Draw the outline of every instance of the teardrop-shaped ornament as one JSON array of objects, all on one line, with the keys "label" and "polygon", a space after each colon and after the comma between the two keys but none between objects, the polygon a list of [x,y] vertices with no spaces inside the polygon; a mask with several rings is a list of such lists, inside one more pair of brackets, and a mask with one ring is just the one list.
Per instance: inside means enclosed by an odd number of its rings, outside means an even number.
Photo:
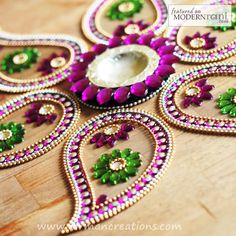
[{"label": "teardrop-shaped ornament", "polygon": [[[79,230],[85,229],[90,226],[112,217],[130,207],[148,193],[156,184],[165,171],[170,162],[172,156],[173,148],[172,134],[167,125],[159,118],[147,112],[136,110],[123,109],[104,113],[91,119],[78,129],[70,138],[65,146],[64,153],[64,165],[66,173],[72,188],[75,202],[73,215],[61,233],[68,233]],[[129,131],[129,139],[117,139],[115,145],[110,147],[106,145],[99,148],[95,148],[94,144],[99,135],[97,134],[104,134],[109,135],[114,138],[122,130]]]}]

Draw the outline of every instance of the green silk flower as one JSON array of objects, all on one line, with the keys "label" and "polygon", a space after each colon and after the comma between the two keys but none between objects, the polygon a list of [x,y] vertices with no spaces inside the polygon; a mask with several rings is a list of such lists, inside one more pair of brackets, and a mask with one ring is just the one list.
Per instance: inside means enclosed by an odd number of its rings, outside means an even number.
[{"label": "green silk flower", "polygon": [[16,72],[20,72],[31,67],[33,63],[36,63],[39,56],[39,52],[38,49],[34,48],[25,48],[21,50],[18,50],[5,56],[1,63],[1,70],[4,71],[9,72],[7,73],[12,74]]},{"label": "green silk flower", "polygon": [[22,125],[23,124],[10,122],[11,123],[1,124],[0,125],[0,152],[14,148],[15,144],[21,143],[23,140],[25,132],[24,126]]},{"label": "green silk flower", "polygon": [[236,27],[236,7],[232,7],[232,22],[231,26],[216,26],[212,28],[215,30],[220,30],[225,32],[226,31],[230,29],[234,29],[235,31]]},{"label": "green silk flower", "polygon": [[143,7],[143,3],[144,4],[142,0],[120,0],[111,5],[107,12],[107,16],[112,20],[123,20],[129,18],[130,18],[135,14],[139,12],[140,12]]},{"label": "green silk flower", "polygon": [[219,96],[219,98],[217,102],[222,114],[228,114],[232,117],[236,117],[236,89],[234,88],[229,88],[227,92]]},{"label": "green silk flower", "polygon": [[142,163],[141,158],[141,154],[138,152],[134,152],[129,148],[127,148],[122,151],[118,149],[113,150],[111,154],[102,154],[96,163],[93,167],[93,172],[94,170],[93,177],[96,179],[100,179],[101,183],[104,184],[111,183],[109,184],[115,185],[119,183],[125,182],[131,177],[136,175],[138,171],[138,167],[140,167]]}]

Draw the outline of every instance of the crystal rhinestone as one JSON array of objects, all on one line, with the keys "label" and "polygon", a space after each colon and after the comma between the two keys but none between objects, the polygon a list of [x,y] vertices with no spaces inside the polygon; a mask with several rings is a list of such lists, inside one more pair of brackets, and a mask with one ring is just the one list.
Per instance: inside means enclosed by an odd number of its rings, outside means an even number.
[{"label": "crystal rhinestone", "polygon": [[57,58],[53,58],[50,62],[50,66],[53,68],[59,68],[65,65],[66,63],[66,61],[64,57],[55,57]]},{"label": "crystal rhinestone", "polygon": [[132,2],[123,2],[125,3],[121,3],[118,7],[118,10],[123,13],[125,13],[133,10],[135,6],[134,5]]},{"label": "crystal rhinestone", "polygon": [[206,41],[202,38],[198,37],[200,38],[195,38],[190,41],[190,46],[195,49],[202,48],[206,43]]},{"label": "crystal rhinestone", "polygon": [[13,58],[13,63],[17,65],[24,64],[28,59],[28,55],[24,53],[22,53],[15,55]]},{"label": "crystal rhinestone", "polygon": [[4,130],[0,131],[0,140],[2,141],[7,140],[12,137],[12,133],[11,130],[5,129],[7,130]]},{"label": "crystal rhinestone", "polygon": [[120,129],[120,125],[113,125],[106,127],[104,130],[104,134],[108,135],[112,135],[118,133],[119,129]]},{"label": "crystal rhinestone", "polygon": [[139,32],[140,30],[138,25],[136,24],[129,24],[129,25],[125,27],[124,31],[127,35],[132,34],[140,33]]},{"label": "crystal rhinestone", "polygon": [[199,95],[200,91],[200,89],[196,86],[191,86],[187,88],[185,92],[186,96],[194,96]]},{"label": "crystal rhinestone", "polygon": [[44,105],[40,108],[39,113],[41,115],[47,115],[52,114],[55,109],[56,108],[52,105]]}]

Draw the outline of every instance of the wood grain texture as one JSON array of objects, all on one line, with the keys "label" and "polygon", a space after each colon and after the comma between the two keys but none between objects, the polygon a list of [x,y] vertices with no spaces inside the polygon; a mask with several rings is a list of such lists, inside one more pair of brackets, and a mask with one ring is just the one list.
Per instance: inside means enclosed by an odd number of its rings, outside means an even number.
[{"label": "wood grain texture", "polygon": [[[124,212],[101,224],[130,224],[134,223],[151,224],[177,224],[181,225],[181,230],[137,231],[129,231],[129,235],[141,235],[182,236],[197,235],[206,236],[210,235],[221,236],[231,236],[236,235],[235,225],[236,217],[236,187],[235,182],[236,178],[235,139],[230,137],[196,134],[172,128],[174,133],[176,147],[174,156],[174,160],[159,185],[137,204]],[[38,230],[38,224],[55,224],[62,225],[66,223],[72,214],[73,204],[73,198],[62,165],[62,158],[63,142],[45,155],[22,165],[0,171],[0,235],[21,235],[25,236],[36,235],[58,235],[60,231],[56,228],[49,230]],[[34,33],[63,33],[84,38],[80,30],[80,20],[87,7],[93,1],[83,0],[0,0],[0,26],[6,31],[19,34]],[[82,231],[74,234],[83,236],[94,233],[105,236],[116,235],[122,236],[127,235],[127,231],[109,230],[93,232]],[[157,102],[158,98],[156,97],[136,107],[158,114]],[[82,112],[80,125],[99,112],[81,106]],[[1,93],[2,103],[15,96]],[[177,65],[177,73],[191,67],[186,65]],[[64,89],[68,86],[65,82],[55,87]],[[174,3],[194,3],[185,0]],[[236,57],[229,59],[235,61]]]}]

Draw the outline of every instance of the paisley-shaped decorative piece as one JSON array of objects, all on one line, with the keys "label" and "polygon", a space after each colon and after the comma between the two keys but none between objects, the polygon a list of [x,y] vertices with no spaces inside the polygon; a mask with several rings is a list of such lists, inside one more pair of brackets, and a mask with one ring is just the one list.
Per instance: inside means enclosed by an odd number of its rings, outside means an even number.
[{"label": "paisley-shaped decorative piece", "polygon": [[[163,0],[96,0],[90,7],[85,14],[82,21],[82,28],[85,35],[88,39],[95,43],[102,43],[106,44],[109,38],[113,36],[126,36],[130,34],[138,33],[139,34],[144,34],[150,31],[152,31],[158,36],[166,29],[167,25],[167,6]],[[123,30],[118,32],[123,32],[121,35],[117,35],[117,30],[119,27],[124,28]],[[131,19],[132,23],[127,24]],[[116,33],[114,35],[114,30]]]},{"label": "paisley-shaped decorative piece", "polygon": [[[139,200],[150,191],[159,180],[165,171],[170,162],[172,156],[173,146],[172,136],[169,128],[162,120],[151,114],[143,111],[126,109],[107,112],[93,118],[82,126],[71,136],[66,145],[64,151],[64,165],[74,195],[75,203],[73,216],[65,226],[62,233],[69,233],[78,230],[85,229],[91,225],[98,223],[113,216],[131,206]],[[130,134],[130,141],[118,142],[115,149],[104,147],[97,149],[91,146],[89,141],[93,135],[110,125],[128,123],[136,127]]]},{"label": "paisley-shaped decorative piece", "polygon": [[[11,100],[0,106],[0,168],[4,168],[17,165],[33,159],[40,156],[49,151],[67,137],[73,130],[79,118],[80,112],[78,104],[73,97],[61,92],[54,90],[38,90],[40,91],[27,93]],[[40,133],[41,135],[40,140],[35,138]],[[54,115],[53,122],[49,117]],[[34,121],[37,125],[30,124]],[[25,113],[27,114],[27,118],[25,117]],[[7,150],[12,149],[11,152]],[[37,110],[32,110],[34,108]]]},{"label": "paisley-shaped decorative piece", "polygon": [[[160,103],[161,113],[164,115],[165,119],[179,127],[195,131],[202,131],[210,133],[236,134],[236,120],[234,119],[236,116],[236,91],[235,87],[236,63],[214,63],[193,68],[173,78],[173,80],[166,85],[160,96]],[[197,84],[201,85],[201,89],[198,98],[202,103],[200,107],[198,104],[193,104],[187,108],[183,102],[187,91],[195,89]],[[202,98],[209,98],[207,99],[203,102]],[[206,77],[208,80],[208,85],[206,82]]]},{"label": "paisley-shaped decorative piece", "polygon": [[65,35],[31,35],[23,36],[5,33],[6,32],[0,32],[0,91],[11,92],[16,93],[21,92],[25,92],[52,86],[60,82],[74,72],[74,67],[77,63],[79,54],[86,51],[87,47],[81,40]]},{"label": "paisley-shaped decorative piece", "polygon": [[171,66],[179,60],[173,53],[174,48],[165,44],[166,38],[154,38],[153,32],[145,35],[132,34],[123,39],[119,37],[114,37],[108,40],[108,45],[101,44],[97,44],[93,46],[91,51],[80,55],[80,62],[77,66],[78,73],[68,77],[68,80],[73,83],[70,90],[76,94],[81,102],[93,108],[100,109],[109,109],[133,106],[146,101],[156,95],[160,90],[169,77],[176,70]]},{"label": "paisley-shaped decorative piece", "polygon": [[165,33],[164,36],[168,38],[168,44],[175,46],[175,54],[179,57],[182,62],[193,63],[200,63],[215,62],[223,60],[232,56],[236,54],[236,46],[235,31],[234,27],[236,20],[235,14],[236,4],[236,0],[227,0],[223,1],[217,1],[211,4],[221,4],[232,5],[232,21],[232,27],[222,27],[222,30],[216,30],[212,27],[197,27],[197,31],[195,27],[169,27]]}]

